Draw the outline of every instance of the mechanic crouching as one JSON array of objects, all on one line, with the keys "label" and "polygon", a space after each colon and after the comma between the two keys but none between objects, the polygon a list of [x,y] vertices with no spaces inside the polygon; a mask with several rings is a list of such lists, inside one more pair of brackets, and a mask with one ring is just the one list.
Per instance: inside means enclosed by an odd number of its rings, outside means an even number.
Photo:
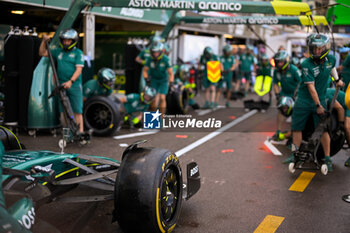
[{"label": "mechanic crouching", "polygon": [[[276,98],[277,104],[279,106],[285,105],[286,101],[290,102],[289,98],[294,101],[295,94],[298,86],[301,80],[301,74],[297,67],[290,63],[289,54],[285,50],[281,50],[275,54],[274,58],[276,66],[273,75],[273,86]],[[273,136],[272,135],[272,140],[277,141],[281,141],[291,136],[291,133],[282,133],[282,126],[286,116],[289,115],[287,112],[278,112],[277,119],[277,130]]]},{"label": "mechanic crouching", "polygon": [[115,81],[115,73],[112,69],[108,68],[101,68],[98,72],[98,77],[96,81],[96,79],[90,80],[84,84],[83,89],[84,101],[85,101],[89,98],[95,96],[108,96],[112,94]]},{"label": "mechanic crouching", "polygon": [[124,97],[120,98],[120,101],[125,104],[124,105],[126,113],[126,115],[124,118],[124,122],[130,123],[129,124],[130,128],[132,128],[140,126],[142,118],[142,112],[147,111],[155,98],[157,94],[155,89],[149,86],[145,86],[141,93],[140,94],[136,93],[132,93],[127,95]]},{"label": "mechanic crouching", "polygon": [[[300,146],[302,139],[302,129],[303,131],[308,118],[311,114],[313,117],[315,127],[320,120],[320,117],[324,116],[326,105],[326,92],[331,80],[331,75],[334,77],[336,85],[340,87],[344,85],[338,76],[335,67],[336,60],[335,57],[328,54],[330,49],[330,40],[328,36],[314,33],[307,37],[308,50],[310,55],[301,65],[302,71],[302,81],[298,90],[294,110],[292,116],[292,120],[293,142],[295,146],[295,150],[288,159],[283,162],[289,163],[294,161],[294,154]],[[328,166],[328,171],[332,171],[332,162],[330,156],[330,138],[329,134],[326,130],[321,137],[321,142],[324,152],[324,163]]]}]

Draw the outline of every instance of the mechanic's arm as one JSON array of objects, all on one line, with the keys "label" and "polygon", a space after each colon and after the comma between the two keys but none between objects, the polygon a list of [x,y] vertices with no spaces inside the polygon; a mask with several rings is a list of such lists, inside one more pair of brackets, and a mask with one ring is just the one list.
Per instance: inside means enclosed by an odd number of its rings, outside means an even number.
[{"label": "mechanic's arm", "polygon": [[78,79],[82,72],[83,66],[76,66],[76,69],[69,81],[66,82],[61,85],[63,85],[65,89],[67,89],[71,88],[72,84]]},{"label": "mechanic's arm", "polygon": [[148,66],[144,66],[143,71],[143,76],[146,82],[146,84],[149,80],[148,74],[149,68]]},{"label": "mechanic's arm", "polygon": [[308,90],[314,102],[317,107],[317,114],[321,114],[320,115],[324,114],[324,112],[325,110],[321,104],[319,99],[318,94],[315,88],[314,82],[310,82],[306,83]]},{"label": "mechanic's arm", "polygon": [[340,74],[344,68],[343,64],[342,66],[341,64],[337,69],[337,70]]},{"label": "mechanic's arm", "polygon": [[174,81],[174,77],[173,70],[171,67],[167,69],[169,76],[169,83],[173,83]]},{"label": "mechanic's arm", "polygon": [[48,52],[46,46],[46,41],[50,40],[50,37],[46,35],[43,35],[43,38],[40,45],[39,50],[39,56],[49,57],[48,56]]},{"label": "mechanic's arm", "polygon": [[202,70],[202,65],[199,61],[197,69],[200,71]]},{"label": "mechanic's arm", "polygon": [[125,103],[127,102],[127,100],[126,96],[123,96],[119,98],[120,102]]},{"label": "mechanic's arm", "polygon": [[280,94],[280,92],[278,84],[274,84],[273,86],[275,94],[278,95]]},{"label": "mechanic's arm", "polygon": [[239,65],[239,60],[237,59],[235,59],[235,61],[234,65],[233,70],[236,70]]},{"label": "mechanic's arm", "polygon": [[275,70],[273,74],[273,87],[276,98],[277,99],[279,98],[280,90],[278,83],[279,83],[277,77],[277,71]]},{"label": "mechanic's arm", "polygon": [[338,77],[338,73],[335,67],[331,70],[331,76],[333,77],[337,87],[343,87],[344,85],[343,81]]},{"label": "mechanic's arm", "polygon": [[233,64],[230,69],[230,71],[234,71],[235,69],[235,64]]},{"label": "mechanic's arm", "polygon": [[135,61],[142,65],[145,65],[146,60],[142,60],[140,56],[137,56],[135,59]]}]

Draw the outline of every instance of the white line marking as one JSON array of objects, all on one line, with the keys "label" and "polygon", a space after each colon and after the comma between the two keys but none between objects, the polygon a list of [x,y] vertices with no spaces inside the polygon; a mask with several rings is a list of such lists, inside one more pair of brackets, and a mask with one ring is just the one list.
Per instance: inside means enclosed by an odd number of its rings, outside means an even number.
[{"label": "white line marking", "polygon": [[269,140],[265,140],[264,144],[265,144],[270,151],[275,155],[278,156],[282,156],[282,154],[274,145],[273,146]]},{"label": "white line marking", "polygon": [[275,141],[271,140],[270,143],[274,145],[286,145],[287,141],[288,140],[279,141]]},{"label": "white line marking", "polygon": [[206,109],[208,110],[202,110],[198,111],[198,115],[201,116],[205,115],[213,111],[210,109]]},{"label": "white line marking", "polygon": [[198,111],[198,115],[201,116],[202,116],[215,111],[219,109],[225,108],[225,106],[221,105],[217,106],[217,107],[213,109],[201,110]]},{"label": "white line marking", "polygon": [[238,118],[237,118],[228,124],[207,135],[191,144],[176,152],[174,153],[178,156],[176,157],[179,157],[197,147],[215,137],[219,135],[230,128],[236,125],[242,121],[250,117],[256,113],[257,113],[257,110],[253,110],[249,112]]},{"label": "white line marking", "polygon": [[113,138],[118,140],[119,139],[132,138],[130,137],[142,136],[147,135],[154,134],[159,132],[159,130],[154,130],[156,131],[148,131],[136,133],[128,134],[123,135],[115,136]]}]

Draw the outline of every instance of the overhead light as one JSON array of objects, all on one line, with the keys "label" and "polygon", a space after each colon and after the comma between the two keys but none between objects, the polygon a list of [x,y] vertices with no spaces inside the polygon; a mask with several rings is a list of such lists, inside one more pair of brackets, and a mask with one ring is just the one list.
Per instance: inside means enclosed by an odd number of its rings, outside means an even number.
[{"label": "overhead light", "polygon": [[228,34],[224,34],[224,37],[228,39],[232,39],[234,37],[232,35]]},{"label": "overhead light", "polygon": [[20,15],[24,14],[24,11],[22,10],[12,10],[11,12],[12,14],[16,14]]}]

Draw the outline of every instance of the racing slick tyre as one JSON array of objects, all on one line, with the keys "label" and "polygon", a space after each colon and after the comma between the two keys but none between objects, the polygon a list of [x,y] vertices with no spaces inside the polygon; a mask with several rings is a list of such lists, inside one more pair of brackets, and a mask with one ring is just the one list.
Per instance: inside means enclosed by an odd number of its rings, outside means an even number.
[{"label": "racing slick tyre", "polygon": [[88,99],[84,104],[84,109],[83,113],[84,125],[88,129],[92,129],[94,134],[98,136],[106,136],[111,134],[115,132],[119,125],[121,121],[120,107],[120,103],[115,99],[110,98],[112,97],[99,96],[95,96]]},{"label": "racing slick tyre", "polygon": [[177,222],[181,209],[183,187],[182,174],[178,158],[172,153],[165,149],[153,148],[136,148],[125,154],[122,161],[121,166],[116,179],[115,188],[115,209],[114,216],[123,230],[127,232],[152,232],[156,233],[165,232],[171,232],[174,228]]},{"label": "racing slick tyre", "polygon": [[[344,144],[345,140],[345,131],[340,129],[339,128],[339,124],[337,118],[337,114],[336,110],[333,110],[331,116],[331,122],[329,131],[330,135],[331,142],[330,145],[330,156],[333,156],[339,152],[342,148]],[[311,135],[314,130],[312,117],[310,117],[306,123],[306,127],[303,132],[303,140],[307,140]],[[317,155],[318,160],[320,161],[324,158],[324,154],[322,145],[320,144],[318,148]]]},{"label": "racing slick tyre", "polygon": [[18,140],[18,139],[14,133],[8,129],[4,127],[0,127],[0,139],[6,151],[11,150],[15,150],[24,149],[24,147]]}]

